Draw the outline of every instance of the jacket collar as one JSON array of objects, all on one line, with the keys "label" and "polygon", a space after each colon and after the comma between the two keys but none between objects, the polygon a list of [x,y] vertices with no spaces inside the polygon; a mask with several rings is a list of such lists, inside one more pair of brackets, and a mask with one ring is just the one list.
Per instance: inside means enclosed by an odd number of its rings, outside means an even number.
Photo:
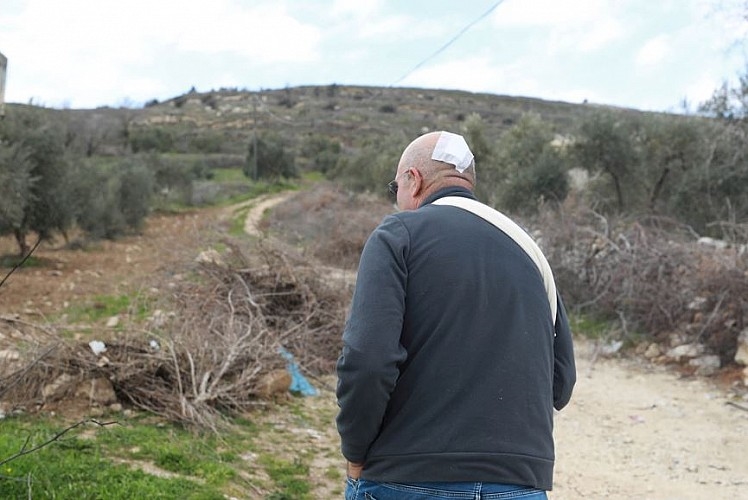
[{"label": "jacket collar", "polygon": [[443,197],[450,196],[457,196],[464,197],[472,199],[477,200],[473,192],[466,188],[461,187],[457,186],[451,186],[449,187],[443,188],[427,197],[421,205],[424,206],[432,203],[436,200]]}]

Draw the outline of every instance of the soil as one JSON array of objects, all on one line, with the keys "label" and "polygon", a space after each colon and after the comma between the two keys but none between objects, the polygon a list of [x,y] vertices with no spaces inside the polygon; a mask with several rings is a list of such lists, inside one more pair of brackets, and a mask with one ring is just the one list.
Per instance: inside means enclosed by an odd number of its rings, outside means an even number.
[{"label": "soil", "polygon": [[[720,499],[745,498],[748,482],[748,402],[719,380],[683,376],[671,369],[634,358],[598,358],[593,342],[577,339],[578,383],[570,405],[555,416],[557,453],[555,488],[548,496],[553,499],[601,498],[614,499]],[[96,296],[117,294],[144,287],[152,287],[154,275],[168,276],[171,263],[195,256],[207,247],[205,235],[232,216],[236,207],[150,217],[142,234],[97,244],[84,250],[73,250],[61,243],[42,245],[35,254],[41,265],[17,270],[0,290],[0,316],[10,315],[34,322],[58,313],[70,305],[95,301]],[[277,432],[265,444],[288,456],[303,451],[316,457],[310,466],[310,481],[316,499],[342,498],[343,464],[334,427],[335,403],[333,377],[311,381],[321,390],[318,396],[303,398],[300,412],[284,412],[282,406],[261,415]],[[255,225],[262,212],[273,204],[257,202],[248,213],[248,225]],[[0,238],[0,256],[17,252],[12,238]]]}]

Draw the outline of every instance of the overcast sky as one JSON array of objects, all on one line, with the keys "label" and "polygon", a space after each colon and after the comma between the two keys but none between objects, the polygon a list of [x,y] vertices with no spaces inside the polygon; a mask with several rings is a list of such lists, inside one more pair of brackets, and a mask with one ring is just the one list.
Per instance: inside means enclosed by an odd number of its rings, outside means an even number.
[{"label": "overcast sky", "polygon": [[677,111],[684,98],[694,106],[710,97],[715,88],[745,72],[748,51],[745,43],[746,23],[734,9],[742,0],[427,0],[0,0],[0,50],[8,59],[5,101],[77,108],[102,106],[139,105],[154,98],[161,100],[183,94],[193,86],[199,91],[230,87],[252,90],[283,88],[287,86],[341,84],[455,89],[574,102],[591,102],[658,111]]}]

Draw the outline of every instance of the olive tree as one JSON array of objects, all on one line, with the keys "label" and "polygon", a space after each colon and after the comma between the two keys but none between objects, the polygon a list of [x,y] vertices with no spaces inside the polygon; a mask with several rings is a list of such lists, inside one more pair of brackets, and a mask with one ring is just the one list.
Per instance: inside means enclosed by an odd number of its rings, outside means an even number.
[{"label": "olive tree", "polygon": [[560,202],[564,200],[569,190],[569,184],[567,176],[567,166],[564,149],[554,143],[555,134],[551,126],[536,115],[529,114],[522,117],[518,123],[502,135],[496,148],[498,170],[501,174],[502,178],[498,186],[498,197],[500,206],[510,211],[532,213],[536,211],[542,202]]},{"label": "olive tree", "polygon": [[282,178],[293,178],[299,175],[294,156],[280,136],[276,134],[265,134],[250,142],[243,170],[246,176],[256,180],[261,178],[275,180]]},{"label": "olive tree", "polygon": [[[0,234],[7,234],[12,233],[21,228],[28,205],[32,202],[31,190],[34,181],[31,175],[31,163],[28,158],[27,151],[18,144],[10,145],[0,141]],[[21,253],[25,254],[24,248]]]},{"label": "olive tree", "polygon": [[72,225],[74,221],[71,203],[68,162],[65,149],[65,131],[35,110],[15,109],[6,118],[0,133],[0,139],[10,150],[6,151],[3,169],[6,177],[12,178],[15,185],[25,188],[15,192],[14,196],[19,199],[19,205],[15,208],[12,222],[0,224],[0,231],[14,233],[21,255],[25,255],[30,248],[27,242],[28,233],[35,232],[43,240],[51,238],[55,232],[65,233]]}]

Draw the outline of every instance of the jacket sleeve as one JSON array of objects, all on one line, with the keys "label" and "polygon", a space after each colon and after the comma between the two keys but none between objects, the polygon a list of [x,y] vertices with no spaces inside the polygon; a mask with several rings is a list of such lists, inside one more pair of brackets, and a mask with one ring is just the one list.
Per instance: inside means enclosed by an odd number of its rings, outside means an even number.
[{"label": "jacket sleeve", "polygon": [[365,462],[367,451],[377,436],[392,392],[399,375],[399,366],[405,361],[407,354],[400,341],[405,305],[405,296],[407,273],[405,262],[407,256],[409,237],[407,230],[396,216],[388,216],[370,236],[361,255],[356,286],[349,315],[343,335],[343,348],[337,364],[338,383],[337,392],[339,411],[336,421],[341,440],[341,450],[346,459],[353,462]]},{"label": "jacket sleeve", "polygon": [[554,372],[553,391],[554,409],[560,410],[567,405],[571,397],[576,380],[576,372],[572,336],[566,311],[563,303],[559,295],[558,300],[558,312],[555,326],[554,349]]}]

